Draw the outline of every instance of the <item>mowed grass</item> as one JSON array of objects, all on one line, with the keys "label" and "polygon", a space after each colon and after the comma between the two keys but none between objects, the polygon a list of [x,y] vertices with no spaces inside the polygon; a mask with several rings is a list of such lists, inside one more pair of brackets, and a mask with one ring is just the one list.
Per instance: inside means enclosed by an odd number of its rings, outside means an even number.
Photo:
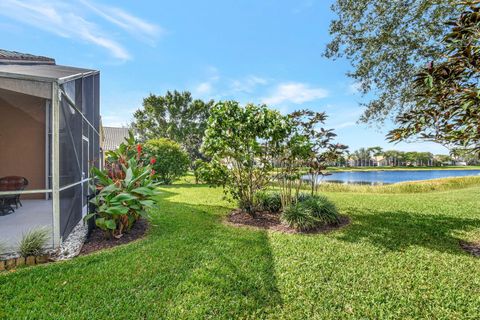
[{"label": "mowed grass", "polygon": [[350,216],[352,222],[348,227],[328,234],[308,235],[295,235],[232,227],[221,223],[233,205],[225,201],[221,190],[202,185],[180,184],[163,188],[158,209],[152,212],[152,228],[145,239],[124,246],[61,263],[51,264],[0,274],[0,318],[21,319],[304,319],[415,319],[419,318],[452,319],[478,319],[480,312],[480,260],[459,249],[459,240],[476,240],[480,232],[480,186],[438,192],[397,194],[326,192],[344,214]]}]

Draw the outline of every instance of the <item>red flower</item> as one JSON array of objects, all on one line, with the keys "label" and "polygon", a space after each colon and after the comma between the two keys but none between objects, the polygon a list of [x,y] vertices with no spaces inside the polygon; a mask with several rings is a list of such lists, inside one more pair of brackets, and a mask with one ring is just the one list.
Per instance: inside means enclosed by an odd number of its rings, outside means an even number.
[{"label": "red flower", "polygon": [[150,175],[151,176],[155,175],[155,173],[156,173],[154,169],[152,169]]},{"label": "red flower", "polygon": [[152,157],[154,158],[151,158],[150,163],[152,165],[156,163],[156,158]]},{"label": "red flower", "polygon": [[141,144],[138,144],[137,147],[137,153],[140,155],[142,151],[142,147]]}]

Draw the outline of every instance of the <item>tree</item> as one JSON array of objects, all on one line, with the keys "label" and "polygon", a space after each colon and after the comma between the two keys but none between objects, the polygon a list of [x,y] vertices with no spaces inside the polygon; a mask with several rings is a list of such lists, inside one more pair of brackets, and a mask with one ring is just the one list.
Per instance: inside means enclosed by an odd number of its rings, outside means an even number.
[{"label": "tree", "polygon": [[324,56],[331,58],[337,58],[344,57],[350,60],[353,69],[348,75],[360,86],[360,90],[364,95],[373,96],[372,100],[363,104],[366,108],[361,121],[382,121],[390,115],[396,115],[417,104],[418,101],[410,79],[417,73],[419,66],[425,65],[429,61],[440,58],[444,51],[443,45],[439,42],[449,29],[443,24],[457,16],[462,10],[462,6],[456,6],[457,0],[337,0],[332,8],[338,17],[330,23],[330,34],[334,37],[328,45]]},{"label": "tree", "polygon": [[279,171],[276,178],[280,185],[283,208],[291,204],[298,196],[300,188],[303,182],[302,176],[306,167],[312,195],[317,192],[318,188],[319,178],[324,175],[324,171],[327,167],[328,162],[336,161],[347,147],[338,143],[336,144],[332,142],[336,135],[332,129],[326,129],[319,126],[325,123],[327,117],[325,113],[321,112],[314,112],[310,110],[299,110],[288,115],[288,122],[290,134],[284,142],[280,144],[278,151]]},{"label": "tree", "polygon": [[200,151],[200,148],[206,127],[210,109],[214,102],[212,101],[205,102],[199,99],[194,100],[189,92],[167,91],[164,97],[151,94],[143,100],[143,108],[136,111],[134,114],[135,119],[131,126],[137,131],[142,140],[161,138],[167,138],[176,142],[182,145],[188,153],[192,163],[197,159],[205,158]]},{"label": "tree", "polygon": [[280,144],[290,132],[286,118],[277,111],[271,110],[264,105],[258,105],[248,104],[244,107],[240,106],[238,102],[232,101],[218,102],[211,110],[202,150],[211,160],[207,167],[207,172],[212,174],[204,179],[211,183],[223,186],[239,204],[241,208],[251,215],[255,215],[254,195],[264,188],[271,180],[272,163]]},{"label": "tree", "polygon": [[480,79],[480,45],[479,41],[480,29],[480,6],[472,5],[456,20],[448,23],[450,30],[443,40],[447,50],[444,58],[431,63],[419,72],[414,81],[418,95],[419,103],[413,108],[400,115],[397,119],[398,128],[389,132],[388,138],[392,141],[408,140],[412,138],[417,138],[438,142],[449,148],[460,148],[469,150],[480,155],[480,88],[478,84]]},{"label": "tree", "polygon": [[183,151],[178,143],[169,139],[163,138],[153,139],[147,141],[144,145],[145,157],[145,161],[151,165],[159,182],[165,184],[171,184],[176,179],[186,174],[187,172],[190,161],[187,153]]}]

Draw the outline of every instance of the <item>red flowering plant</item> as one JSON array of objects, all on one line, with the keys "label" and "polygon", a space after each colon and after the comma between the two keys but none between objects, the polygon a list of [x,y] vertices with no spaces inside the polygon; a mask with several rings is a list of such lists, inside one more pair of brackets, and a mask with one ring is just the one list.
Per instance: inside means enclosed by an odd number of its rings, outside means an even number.
[{"label": "red flowering plant", "polygon": [[99,193],[90,201],[96,206],[96,210],[85,217],[85,220],[94,218],[96,226],[104,230],[107,238],[114,237],[118,238],[122,236],[124,232],[128,232],[138,219],[148,216],[147,211],[156,205],[155,197],[158,193],[156,189],[158,184],[154,182],[154,172],[150,164],[143,160],[142,146],[135,143],[134,134],[130,132],[129,137],[118,149],[107,153],[106,165],[106,169],[102,171],[97,168],[92,168],[92,174],[95,178],[94,187]]}]

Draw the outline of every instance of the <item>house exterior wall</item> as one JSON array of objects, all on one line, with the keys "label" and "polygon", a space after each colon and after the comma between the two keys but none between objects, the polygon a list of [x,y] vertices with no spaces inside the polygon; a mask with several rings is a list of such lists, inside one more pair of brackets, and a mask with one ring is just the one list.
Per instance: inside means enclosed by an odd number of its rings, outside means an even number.
[{"label": "house exterior wall", "polygon": [[[13,175],[22,176],[28,179],[29,184],[26,190],[41,189],[46,189],[45,182],[45,119],[46,99],[31,96],[0,89],[0,177]],[[34,195],[23,195],[22,198],[43,198],[44,194],[36,194]]]}]

